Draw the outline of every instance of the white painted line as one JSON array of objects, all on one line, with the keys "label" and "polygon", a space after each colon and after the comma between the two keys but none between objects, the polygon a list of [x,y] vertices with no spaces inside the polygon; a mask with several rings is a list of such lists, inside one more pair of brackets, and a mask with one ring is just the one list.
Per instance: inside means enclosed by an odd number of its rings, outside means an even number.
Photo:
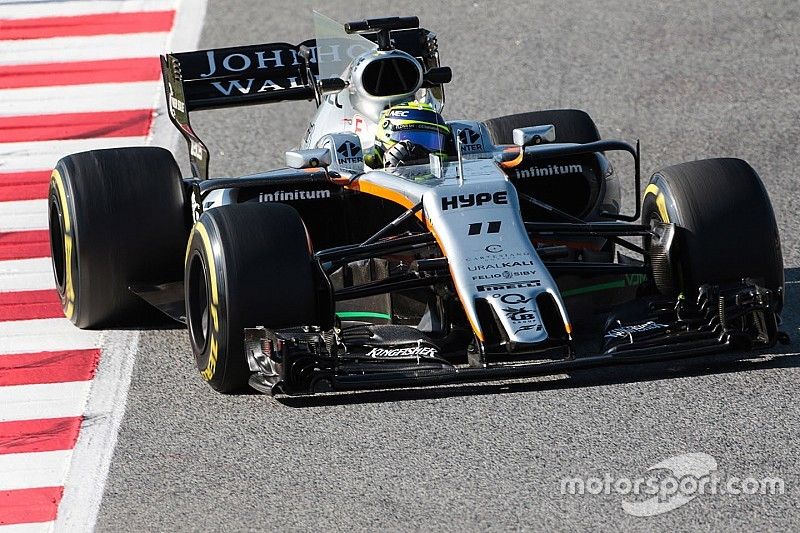
[{"label": "white painted line", "polygon": [[[52,319],[43,319],[0,322],[0,354],[31,353],[47,351],[56,351],[98,348],[101,335],[100,331],[83,330],[76,328],[67,318],[54,318]],[[0,400],[0,414],[4,408],[3,403]]]},{"label": "white painted line", "polygon": [[80,85],[24,88],[0,90],[0,116],[44,115],[48,114],[94,112],[146,109],[153,108],[158,94],[163,90],[163,84],[159,81],[146,81],[148,82],[107,83]]},{"label": "white painted line", "polygon": [[46,258],[39,258],[18,260],[0,261],[0,292],[9,292],[54,289],[55,281],[50,257]]},{"label": "white painted line", "polygon": [[173,8],[176,2],[168,0],[97,0],[89,1],[83,0],[61,1],[55,2],[47,1],[21,2],[12,0],[11,2],[0,2],[0,19],[15,19],[72,16],[109,13],[120,13],[146,11],[161,11]]},{"label": "white painted line", "polygon": [[[95,524],[118,436],[119,427],[124,416],[128,392],[140,335],[140,331],[108,331],[103,343],[102,354],[84,416],[92,422],[82,425],[73,457],[57,519],[58,530],[71,531],[91,531]],[[72,526],[64,529],[64,523]]]},{"label": "white painted line", "polygon": [[36,200],[0,202],[0,233],[15,231],[39,230],[48,228],[48,199]]},{"label": "white painted line", "polygon": [[147,138],[139,136],[135,137],[123,137],[88,139],[6,143],[0,143],[0,172],[18,172],[53,168],[59,159],[68,154],[91,150],[127,146],[142,146],[146,144]]},{"label": "white painted line", "polygon": [[74,417],[83,415],[92,381],[76,381],[74,382],[22,385],[5,386],[0,387],[0,421],[33,420],[51,418]]},{"label": "white painted line", "polygon": [[43,63],[74,62],[111,59],[152,57],[156,57],[163,52],[168,36],[167,32],[155,32],[118,35],[85,36],[3,41],[0,50],[0,65],[13,65]]},{"label": "white painted line", "polygon": [[0,533],[48,533],[54,531],[55,522],[28,523],[7,525],[0,525]]},{"label": "white painted line", "polygon": [[61,450],[57,451],[11,454],[0,455],[0,490],[10,490],[59,486],[63,484],[73,450]]}]

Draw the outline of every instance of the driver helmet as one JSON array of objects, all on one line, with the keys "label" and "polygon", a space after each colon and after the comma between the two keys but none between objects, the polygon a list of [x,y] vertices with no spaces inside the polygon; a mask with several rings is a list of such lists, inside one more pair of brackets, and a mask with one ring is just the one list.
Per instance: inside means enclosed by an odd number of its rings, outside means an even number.
[{"label": "driver helmet", "polygon": [[440,114],[436,112],[431,104],[414,101],[393,106],[383,111],[379,119],[376,131],[375,146],[382,158],[384,166],[390,167],[428,163],[430,153],[445,159],[453,142],[451,129]]}]

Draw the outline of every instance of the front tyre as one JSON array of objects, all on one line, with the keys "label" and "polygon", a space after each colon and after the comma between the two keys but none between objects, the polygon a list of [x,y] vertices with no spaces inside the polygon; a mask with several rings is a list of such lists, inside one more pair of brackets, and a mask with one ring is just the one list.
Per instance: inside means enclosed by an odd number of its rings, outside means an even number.
[{"label": "front tyre", "polygon": [[205,212],[196,223],[190,237],[186,258],[185,279],[186,314],[191,344],[196,364],[201,376],[215,390],[225,393],[236,392],[246,387],[250,374],[244,348],[244,328],[262,326],[273,329],[318,323],[317,298],[310,246],[303,221],[295,209],[283,204],[246,203],[219,207]]},{"label": "front tyre", "polygon": [[669,285],[687,296],[693,296],[702,284],[721,284],[750,278],[773,292],[777,299],[776,311],[782,307],[784,277],[780,239],[771,203],[761,180],[753,168],[744,160],[724,158],[694,161],[671,166],[658,171],[652,176],[644,194],[642,221],[648,223],[653,220],[675,224],[676,231],[671,270],[675,279]]}]

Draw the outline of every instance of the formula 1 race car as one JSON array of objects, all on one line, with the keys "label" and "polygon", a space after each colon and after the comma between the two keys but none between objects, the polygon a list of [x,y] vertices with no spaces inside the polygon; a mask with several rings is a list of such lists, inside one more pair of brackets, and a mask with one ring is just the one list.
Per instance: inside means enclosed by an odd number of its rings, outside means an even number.
[{"label": "formula 1 race car", "polygon": [[[639,144],[601,139],[592,118],[578,110],[539,111],[477,121],[440,118],[451,70],[440,65],[435,34],[420,27],[417,17],[371,19],[342,25],[316,14],[316,38],[297,45],[277,43],[162,55],[168,115],[188,143],[192,177],[184,179],[170,151],[155,147],[98,150],[70,155],[59,161],[53,173],[48,203],[53,265],[65,315],[81,328],[115,325],[142,327],[164,314],[187,326],[199,374],[216,390],[229,393],[250,386],[262,392],[296,394],[515,378],[611,364],[636,363],[737,350],[757,350],[788,339],[779,329],[784,280],[780,242],[772,207],[760,178],[749,164],[739,159],[704,159],[660,169],[642,187]],[[314,100],[318,108],[298,149],[286,151],[286,167],[252,175],[209,179],[209,151],[190,125],[189,112],[289,100]],[[636,204],[624,212],[611,154],[630,158]]]}]

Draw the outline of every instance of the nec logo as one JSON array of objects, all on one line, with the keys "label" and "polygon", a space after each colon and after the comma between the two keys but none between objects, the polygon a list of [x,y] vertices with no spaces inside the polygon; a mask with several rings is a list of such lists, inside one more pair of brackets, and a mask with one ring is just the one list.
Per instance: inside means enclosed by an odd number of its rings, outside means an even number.
[{"label": "nec logo", "polygon": [[406,117],[410,114],[408,110],[392,110],[389,114],[389,116],[396,117]]},{"label": "nec logo", "polygon": [[488,203],[497,204],[508,204],[507,191],[498,191],[494,193],[483,192],[483,193],[460,195],[456,195],[448,197],[442,197],[442,210],[465,208],[476,206],[481,206]]}]

